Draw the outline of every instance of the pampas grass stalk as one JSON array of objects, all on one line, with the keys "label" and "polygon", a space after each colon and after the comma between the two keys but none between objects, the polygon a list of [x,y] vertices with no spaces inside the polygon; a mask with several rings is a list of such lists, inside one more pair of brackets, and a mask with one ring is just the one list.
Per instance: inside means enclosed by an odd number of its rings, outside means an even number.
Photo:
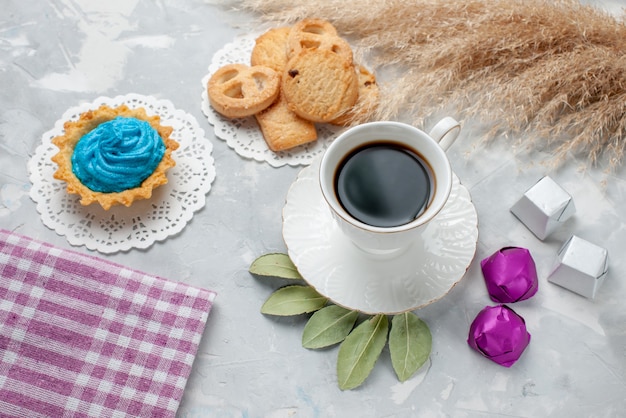
[{"label": "pampas grass stalk", "polygon": [[626,25],[624,20],[573,0],[362,0],[355,2],[340,0],[238,0],[241,8],[258,13],[266,23],[287,24],[306,17],[319,17],[331,21],[376,71],[390,70],[394,75],[382,82],[381,103],[372,118],[379,119],[407,118],[417,125],[441,110],[454,108],[462,118],[476,117],[492,126],[490,137],[501,135],[523,138],[525,143],[554,153],[558,162],[570,155],[584,155],[592,164],[604,159],[612,169],[622,164],[626,141]]}]

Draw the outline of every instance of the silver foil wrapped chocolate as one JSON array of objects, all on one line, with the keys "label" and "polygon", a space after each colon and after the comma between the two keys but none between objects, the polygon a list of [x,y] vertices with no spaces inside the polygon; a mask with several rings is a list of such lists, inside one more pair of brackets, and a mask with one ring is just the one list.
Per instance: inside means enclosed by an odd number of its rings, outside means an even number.
[{"label": "silver foil wrapped chocolate", "polygon": [[583,296],[590,298],[594,298],[597,291],[603,282],[608,272],[608,250],[574,235],[573,234],[562,246],[558,252],[556,261],[552,271],[548,277],[548,281],[570,290]]},{"label": "silver foil wrapped chocolate", "polygon": [[550,177],[545,176],[529,189],[526,192],[510,209],[513,214],[538,238],[543,240],[575,213],[575,206],[572,197]]}]

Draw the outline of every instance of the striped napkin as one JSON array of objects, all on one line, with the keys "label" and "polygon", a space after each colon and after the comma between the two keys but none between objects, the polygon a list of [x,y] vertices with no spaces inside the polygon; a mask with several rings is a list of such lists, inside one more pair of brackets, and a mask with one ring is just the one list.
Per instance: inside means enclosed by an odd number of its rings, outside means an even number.
[{"label": "striped napkin", "polygon": [[200,289],[138,272],[97,258],[61,249],[0,229],[0,416],[33,417],[173,417],[179,405],[215,295],[212,291]]}]

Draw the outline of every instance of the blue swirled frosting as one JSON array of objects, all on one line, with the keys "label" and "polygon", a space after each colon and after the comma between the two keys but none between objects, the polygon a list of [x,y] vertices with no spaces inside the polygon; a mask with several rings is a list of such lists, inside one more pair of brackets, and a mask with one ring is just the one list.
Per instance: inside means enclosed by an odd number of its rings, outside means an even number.
[{"label": "blue swirled frosting", "polygon": [[93,191],[106,193],[119,192],[140,186],[144,180],[152,174],[162,159],[166,148],[163,140],[158,133],[148,122],[130,117],[117,117],[101,124],[93,130],[86,134],[77,142],[72,157],[72,169],[77,178],[87,187]]}]

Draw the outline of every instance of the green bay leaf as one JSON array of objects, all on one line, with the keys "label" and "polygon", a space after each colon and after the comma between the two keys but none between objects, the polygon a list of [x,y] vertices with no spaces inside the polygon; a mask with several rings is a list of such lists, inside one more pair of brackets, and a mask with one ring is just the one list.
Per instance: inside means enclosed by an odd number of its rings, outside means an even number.
[{"label": "green bay leaf", "polygon": [[383,314],[379,314],[365,321],[357,326],[345,339],[340,346],[337,363],[337,374],[339,387],[343,390],[352,389],[361,385],[370,374],[386,343],[388,330],[388,320],[387,316]]},{"label": "green bay leaf", "polygon": [[343,341],[353,328],[359,314],[357,311],[352,311],[336,305],[331,305],[321,309],[313,314],[305,326],[302,337],[302,344],[304,348],[316,349],[326,347]]},{"label": "green bay leaf", "polygon": [[272,294],[265,302],[261,308],[261,313],[270,315],[285,316],[297,315],[317,311],[326,305],[329,299],[321,295],[313,288],[309,286],[291,285],[279,289]]},{"label": "green bay leaf", "polygon": [[268,276],[286,279],[302,279],[302,277],[293,263],[287,254],[279,253],[271,253],[258,257],[251,265],[249,269],[250,273],[262,276]]},{"label": "green bay leaf", "polygon": [[389,339],[389,348],[393,367],[399,380],[402,382],[408,379],[425,363],[429,356],[432,348],[432,336],[426,323],[421,320],[414,313],[408,312],[403,314],[395,315],[392,320],[392,324]]}]

